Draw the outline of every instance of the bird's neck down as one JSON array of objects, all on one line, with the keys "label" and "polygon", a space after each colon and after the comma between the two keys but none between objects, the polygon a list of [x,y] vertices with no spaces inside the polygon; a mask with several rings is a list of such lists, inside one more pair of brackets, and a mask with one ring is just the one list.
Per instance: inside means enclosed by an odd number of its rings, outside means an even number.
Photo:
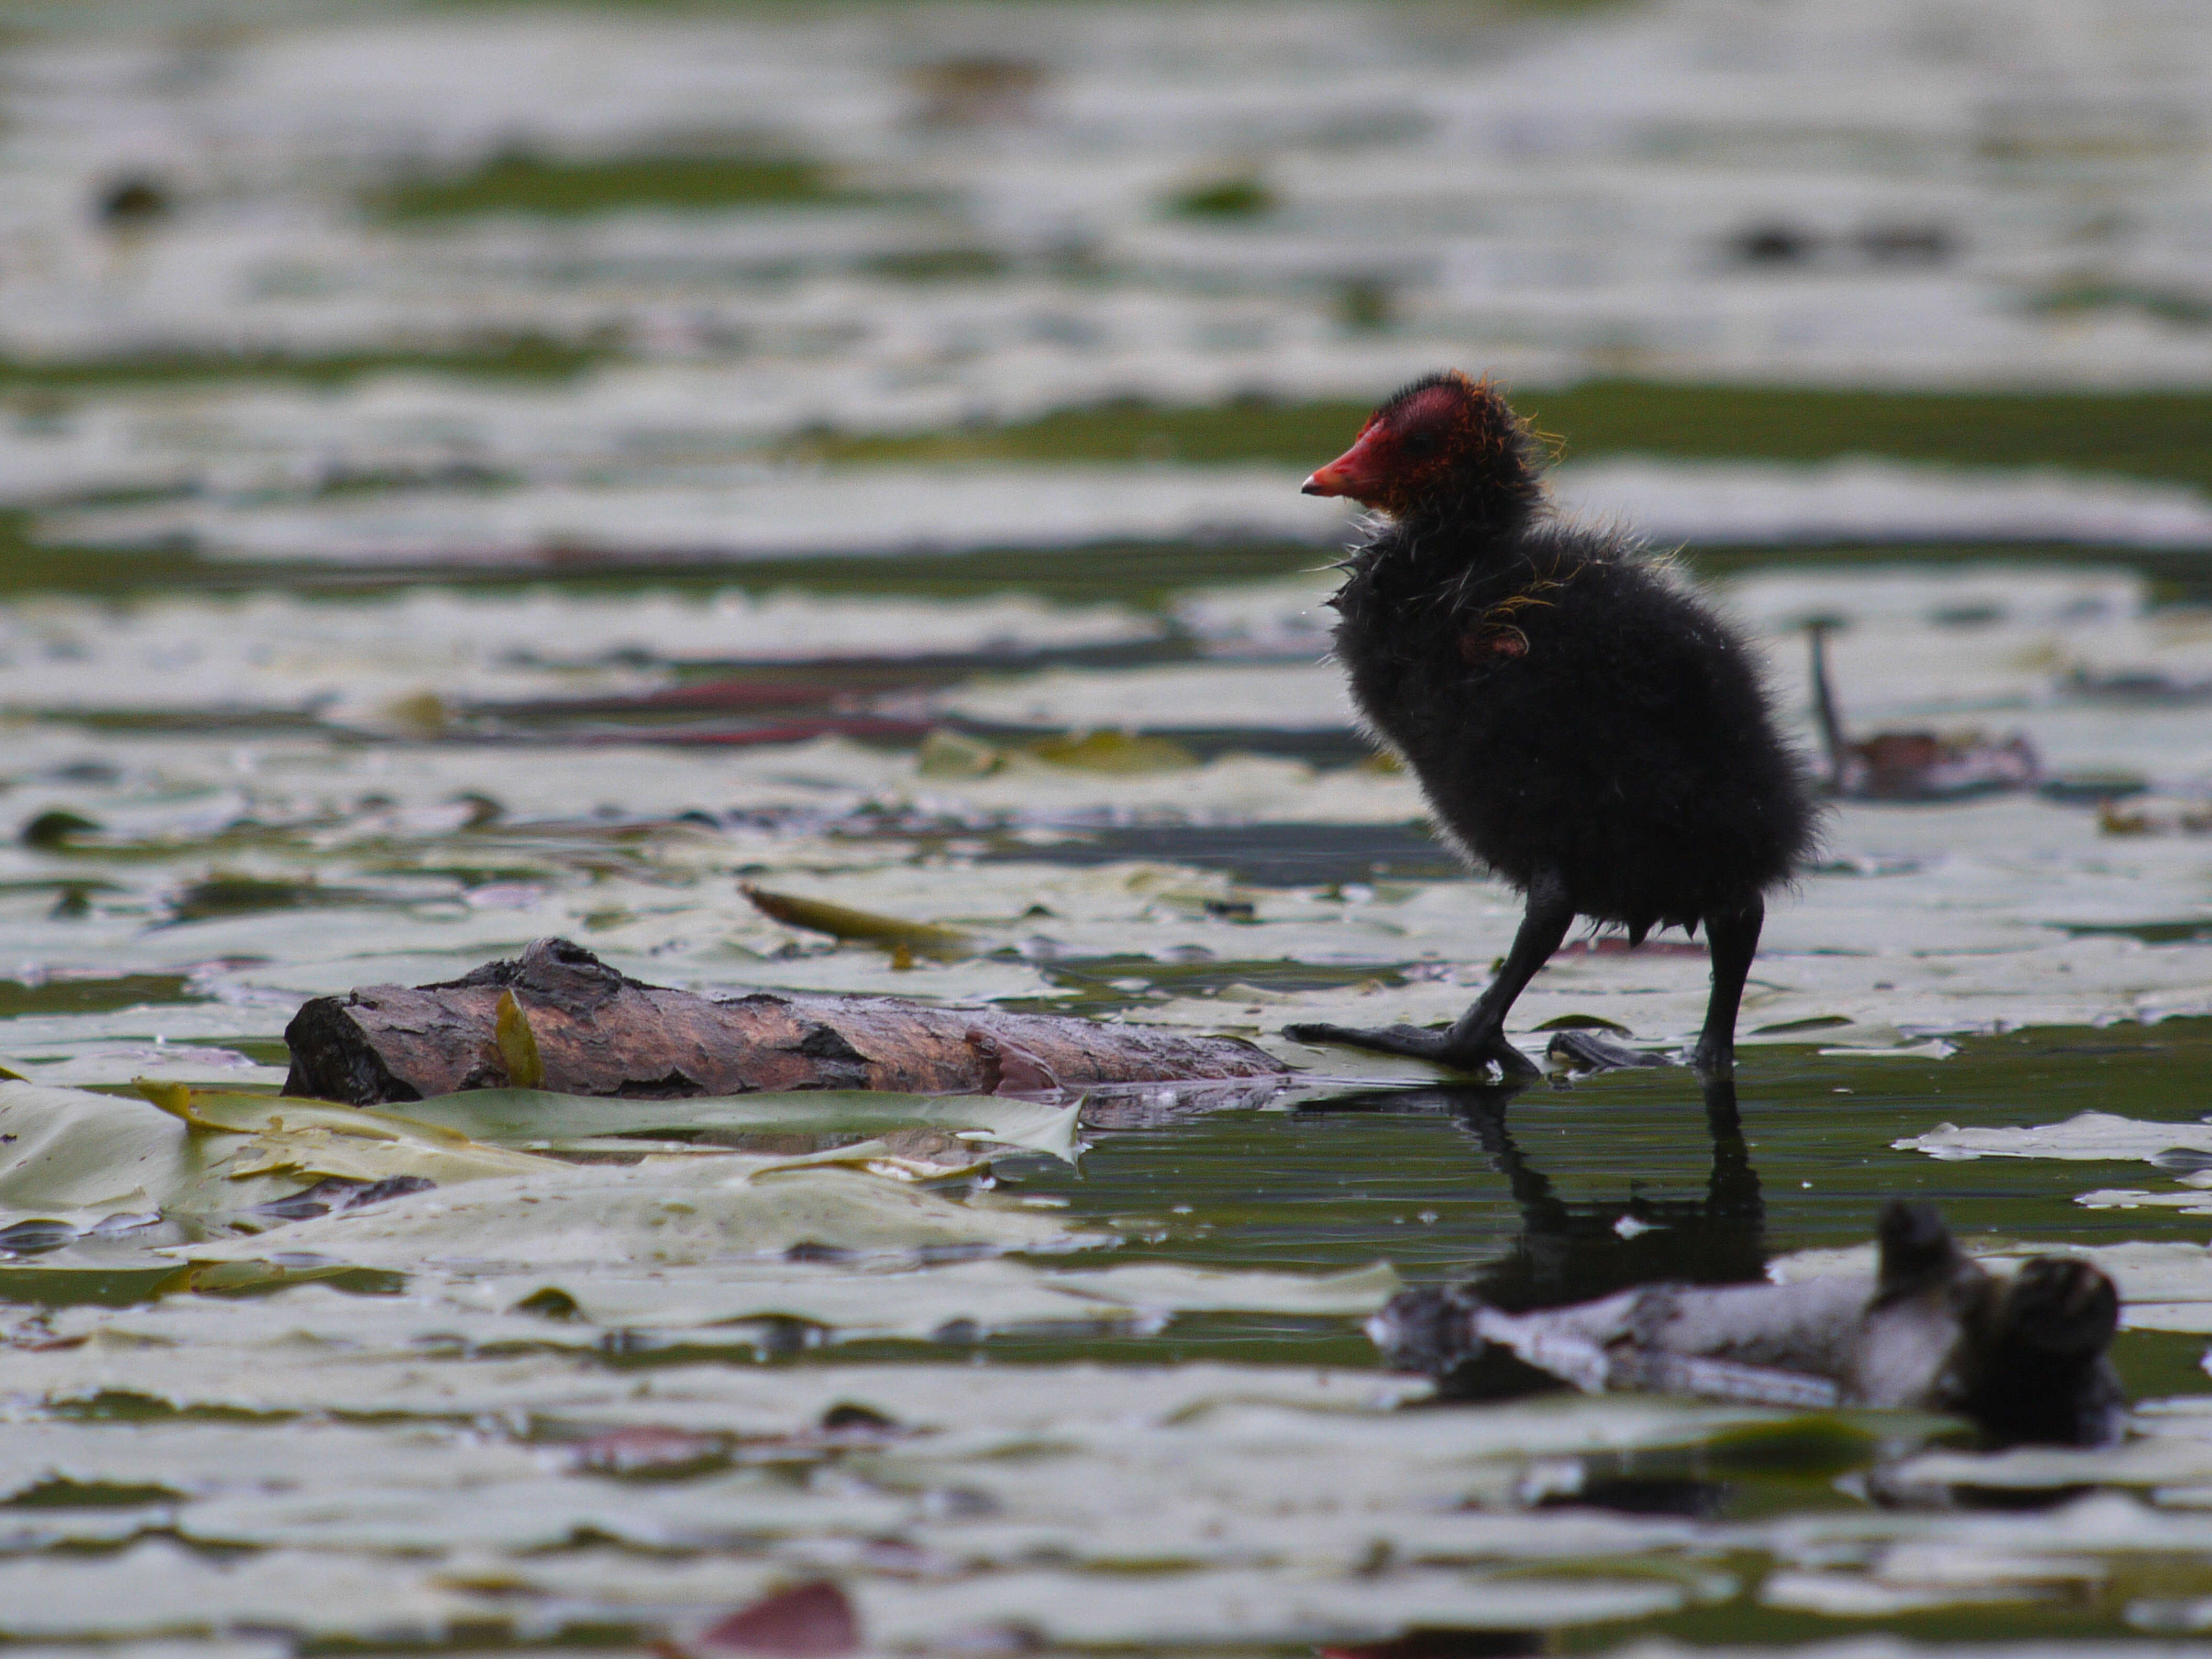
[{"label": "bird's neck down", "polygon": [[1416,510],[1400,517],[1381,519],[1365,541],[1352,551],[1346,564],[1350,580],[1385,591],[1397,599],[1448,591],[1469,597],[1495,586],[1508,591],[1535,574],[1528,532],[1542,507],[1540,498],[1532,502],[1492,501],[1484,512]]}]

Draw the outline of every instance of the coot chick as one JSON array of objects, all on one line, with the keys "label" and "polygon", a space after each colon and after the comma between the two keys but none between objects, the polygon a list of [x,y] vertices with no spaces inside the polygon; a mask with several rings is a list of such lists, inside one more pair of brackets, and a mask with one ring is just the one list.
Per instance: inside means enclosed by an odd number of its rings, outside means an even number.
[{"label": "coot chick", "polygon": [[1778,732],[1755,656],[1736,633],[1626,533],[1571,524],[1551,512],[1532,435],[1492,386],[1450,371],[1416,380],[1376,411],[1347,453],[1310,477],[1304,493],[1353,498],[1382,514],[1346,562],[1334,643],[1365,723],[1411,766],[1443,833],[1468,856],[1527,894],[1526,913],[1508,956],[1484,994],[1449,1030],[1293,1025],[1285,1033],[1299,1042],[1342,1043],[1473,1071],[1495,1061],[1510,1074],[1535,1069],[1503,1034],[1506,1013],[1579,916],[1625,927],[1632,944],[1656,927],[1706,928],[1712,965],[1712,993],[1692,1062],[1710,1077],[1729,1074],[1740,999],[1764,921],[1763,894],[1791,878],[1814,841],[1816,813],[1804,765]]}]

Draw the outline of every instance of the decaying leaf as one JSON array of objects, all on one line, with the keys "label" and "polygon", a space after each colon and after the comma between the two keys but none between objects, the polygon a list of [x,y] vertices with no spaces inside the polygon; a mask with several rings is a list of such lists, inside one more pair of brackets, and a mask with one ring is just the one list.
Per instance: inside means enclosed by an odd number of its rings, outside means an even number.
[{"label": "decaying leaf", "polygon": [[544,1080],[544,1066],[527,1016],[511,989],[501,993],[496,1009],[495,1039],[511,1086],[523,1089],[542,1089]]},{"label": "decaying leaf", "polygon": [[968,935],[956,929],[863,911],[801,896],[770,892],[752,884],[740,883],[740,890],[761,912],[786,925],[805,931],[825,933],[840,939],[871,944],[938,960],[957,960],[976,954],[976,947]]},{"label": "decaying leaf", "polygon": [[1980,732],[1886,731],[1854,742],[1845,737],[1826,674],[1824,624],[1808,629],[1811,653],[1810,673],[1816,713],[1828,759],[1827,785],[1834,793],[1846,798],[1883,800],[1936,800],[2028,788],[2042,779],[2042,762],[2034,744],[2019,732],[1997,739]]},{"label": "decaying leaf", "polygon": [[1197,757],[1184,744],[1163,737],[1102,729],[1080,734],[1042,738],[1027,744],[1024,752],[1052,765],[1072,769],[1109,774],[1133,774],[1186,769],[1198,765]]},{"label": "decaying leaf", "polygon": [[696,1638],[695,1650],[708,1654],[732,1653],[787,1656],[788,1659],[833,1659],[855,1651],[860,1641],[858,1620],[846,1595],[834,1583],[816,1580],[773,1594],[715,1623]]},{"label": "decaying leaf", "polygon": [[917,770],[921,776],[939,778],[974,778],[988,776],[1001,769],[1005,759],[997,749],[980,740],[942,727],[932,731],[922,742],[917,758]]}]

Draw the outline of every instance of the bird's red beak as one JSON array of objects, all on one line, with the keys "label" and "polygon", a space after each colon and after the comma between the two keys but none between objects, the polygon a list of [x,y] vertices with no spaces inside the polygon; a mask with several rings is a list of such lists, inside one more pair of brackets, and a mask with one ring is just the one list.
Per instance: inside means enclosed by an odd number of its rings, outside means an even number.
[{"label": "bird's red beak", "polygon": [[1384,483],[1385,459],[1382,428],[1371,422],[1348,451],[1336,459],[1315,471],[1303,485],[1303,494],[1329,497],[1349,497],[1364,501],[1372,500]]}]

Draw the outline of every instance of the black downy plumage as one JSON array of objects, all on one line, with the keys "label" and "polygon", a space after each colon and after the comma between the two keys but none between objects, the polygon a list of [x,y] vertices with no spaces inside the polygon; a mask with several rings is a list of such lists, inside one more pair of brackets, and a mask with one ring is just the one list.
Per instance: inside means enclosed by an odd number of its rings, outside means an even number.
[{"label": "black downy plumage", "polygon": [[1446,372],[1414,382],[1382,406],[1345,456],[1312,475],[1305,493],[1352,497],[1382,514],[1346,562],[1334,642],[1364,721],[1411,766],[1443,830],[1469,857],[1527,894],[1527,912],[1510,954],[1484,995],[1448,1030],[1293,1025],[1291,1036],[1420,1057],[1461,1069],[1534,1069],[1503,1036],[1505,1014],[1578,915],[1624,927],[1635,943],[1656,927],[1706,928],[1713,964],[1712,994],[1692,1062],[1712,1076],[1730,1071],[1737,1007],[1764,918],[1763,895],[1789,880],[1812,848],[1818,818],[1804,764],[1778,731],[1755,655],[1735,631],[1629,534],[1571,524],[1549,508],[1535,441],[1490,383]]}]

